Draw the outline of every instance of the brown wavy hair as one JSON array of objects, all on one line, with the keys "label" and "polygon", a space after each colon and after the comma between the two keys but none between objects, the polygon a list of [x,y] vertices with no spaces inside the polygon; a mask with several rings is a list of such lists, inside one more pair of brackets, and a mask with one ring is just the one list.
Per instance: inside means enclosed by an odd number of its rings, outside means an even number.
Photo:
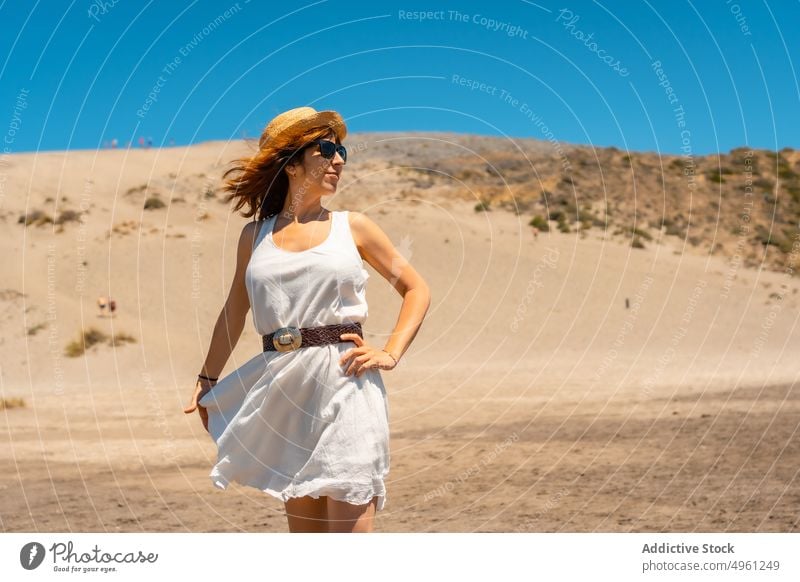
[{"label": "brown wavy hair", "polygon": [[[282,210],[288,191],[289,181],[284,169],[297,160],[301,160],[305,150],[312,146],[312,141],[333,133],[331,126],[323,125],[300,133],[289,143],[283,143],[278,146],[267,144],[259,147],[258,151],[251,157],[238,158],[229,163],[234,165],[223,173],[223,191],[229,193],[223,198],[226,203],[235,201],[233,212],[246,208],[240,215],[244,217],[255,217],[260,220],[273,216]],[[336,135],[335,141],[340,144],[340,139]],[[259,144],[265,140],[263,134]]]}]

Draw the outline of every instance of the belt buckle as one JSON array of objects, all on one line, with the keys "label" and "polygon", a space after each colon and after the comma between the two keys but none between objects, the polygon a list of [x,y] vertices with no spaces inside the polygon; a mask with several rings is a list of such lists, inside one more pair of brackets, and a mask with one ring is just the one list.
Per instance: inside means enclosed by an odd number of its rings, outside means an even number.
[{"label": "belt buckle", "polygon": [[280,352],[292,351],[298,349],[302,343],[302,338],[300,330],[296,327],[289,326],[281,328],[275,331],[272,339],[275,349]]}]

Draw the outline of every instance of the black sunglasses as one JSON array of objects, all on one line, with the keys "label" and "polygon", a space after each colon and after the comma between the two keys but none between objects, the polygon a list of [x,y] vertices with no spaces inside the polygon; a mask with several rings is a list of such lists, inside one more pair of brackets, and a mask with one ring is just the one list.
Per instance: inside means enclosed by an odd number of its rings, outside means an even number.
[{"label": "black sunglasses", "polygon": [[347,151],[345,147],[332,141],[323,139],[312,140],[311,143],[318,144],[320,153],[325,159],[334,159],[335,153],[339,153],[345,163],[347,160]]}]

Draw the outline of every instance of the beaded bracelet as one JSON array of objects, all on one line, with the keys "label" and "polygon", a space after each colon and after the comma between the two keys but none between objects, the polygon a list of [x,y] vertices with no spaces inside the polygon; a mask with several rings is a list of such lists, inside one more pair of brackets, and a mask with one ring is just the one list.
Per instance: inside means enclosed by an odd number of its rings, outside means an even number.
[{"label": "beaded bracelet", "polygon": [[210,378],[206,376],[202,375],[198,375],[198,378],[206,380],[215,382],[218,381],[218,378]]}]

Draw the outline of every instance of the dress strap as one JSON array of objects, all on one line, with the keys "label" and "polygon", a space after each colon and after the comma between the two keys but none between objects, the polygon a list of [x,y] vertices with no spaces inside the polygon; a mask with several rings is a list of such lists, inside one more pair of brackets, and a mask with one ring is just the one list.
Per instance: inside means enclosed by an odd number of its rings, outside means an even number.
[{"label": "dress strap", "polygon": [[332,223],[331,228],[333,229],[337,239],[340,238],[344,229],[346,217],[345,212],[347,211],[332,211]]},{"label": "dress strap", "polygon": [[350,236],[348,224],[347,210],[341,210],[339,211],[333,211],[333,222],[332,227],[333,229],[332,236],[335,240],[335,244],[339,249],[346,248],[349,243],[348,237]]},{"label": "dress strap", "polygon": [[273,217],[269,217],[259,221],[257,228],[257,233],[253,245],[253,250],[258,247],[263,240],[269,232],[271,227],[270,226],[273,220]]}]

